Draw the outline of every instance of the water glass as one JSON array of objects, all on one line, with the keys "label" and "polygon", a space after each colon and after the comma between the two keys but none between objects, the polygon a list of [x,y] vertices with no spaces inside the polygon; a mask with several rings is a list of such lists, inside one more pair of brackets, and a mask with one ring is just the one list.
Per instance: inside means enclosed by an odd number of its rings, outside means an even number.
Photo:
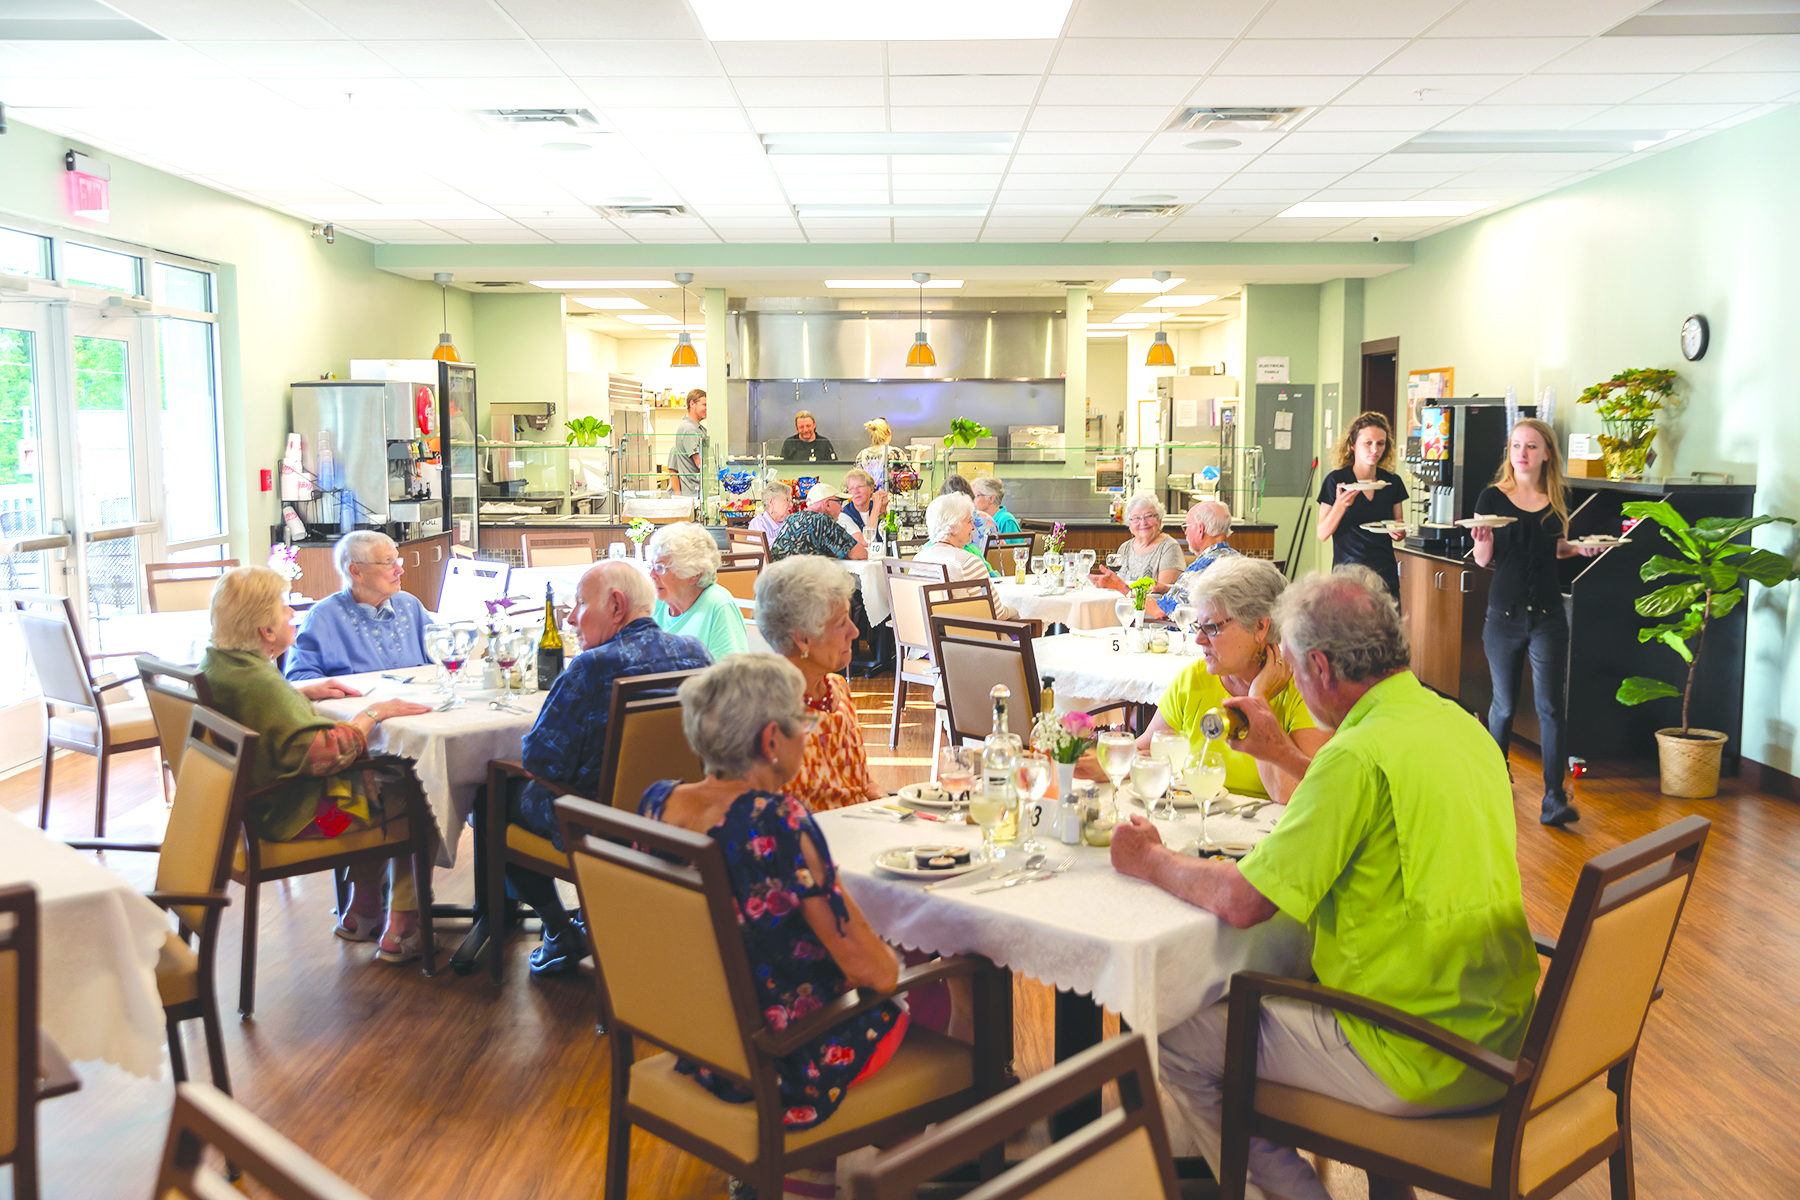
[{"label": "water glass", "polygon": [[979,775],[979,752],[972,747],[947,746],[940,751],[937,783],[949,794],[951,800],[950,821],[965,821],[971,791]]},{"label": "water glass", "polygon": [[480,629],[473,621],[457,621],[448,626],[441,663],[446,672],[448,699],[440,707],[446,709],[461,707],[464,702],[457,693],[456,688],[459,673],[467,662],[480,636]]},{"label": "water glass", "polygon": [[627,548],[623,543],[615,542],[608,547],[608,555],[611,560],[624,560],[627,556]]},{"label": "water glass", "polygon": [[1044,557],[1040,555],[1030,557],[1030,570],[1034,580],[1041,586],[1043,582],[1045,567]]},{"label": "water glass", "polygon": [[1080,566],[1080,572],[1084,579],[1093,572],[1097,558],[1097,551],[1091,548],[1085,548],[1079,552]]},{"label": "water glass", "polygon": [[429,659],[437,669],[436,682],[441,694],[447,692],[445,676],[444,660],[448,652],[449,631],[447,626],[435,623],[426,626],[423,632],[423,644]]},{"label": "water glass", "polygon": [[1216,741],[1209,741],[1197,767],[1190,773],[1190,784],[1194,798],[1198,805],[1201,822],[1200,835],[1202,841],[1206,840],[1205,823],[1208,807],[1212,801],[1225,794],[1227,767],[1223,751]]},{"label": "water glass", "polygon": [[1169,615],[1171,619],[1181,633],[1182,640],[1179,652],[1183,654],[1188,653],[1188,641],[1189,633],[1197,617],[1197,611],[1195,607],[1185,603],[1176,605]]},{"label": "water glass", "polygon": [[1020,833],[1018,848],[1021,853],[1027,856],[1045,851],[1045,845],[1036,835],[1037,822],[1027,813],[1043,814],[1041,803],[1049,788],[1052,776],[1052,761],[1043,753],[1029,751],[1016,756],[1014,770],[1014,785],[1019,798],[1018,826]]},{"label": "water glass", "polygon": [[1112,784],[1112,807],[1117,811],[1117,793],[1124,779],[1130,774],[1133,761],[1137,755],[1136,738],[1128,732],[1108,731],[1099,735],[1098,745],[1100,765]]},{"label": "water glass", "polygon": [[1130,776],[1138,798],[1153,819],[1175,820],[1175,810],[1172,796],[1168,795],[1171,778],[1170,764],[1166,758],[1142,755],[1133,758],[1130,768]]},{"label": "water glass", "polygon": [[1129,631],[1138,615],[1134,600],[1122,598],[1115,602],[1115,616],[1121,626]]}]

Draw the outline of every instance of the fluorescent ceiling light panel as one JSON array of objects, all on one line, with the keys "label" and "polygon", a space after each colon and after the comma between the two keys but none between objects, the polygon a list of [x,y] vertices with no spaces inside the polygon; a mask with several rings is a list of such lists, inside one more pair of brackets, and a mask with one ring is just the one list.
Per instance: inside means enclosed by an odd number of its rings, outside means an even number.
[{"label": "fluorescent ceiling light panel", "polygon": [[1090,338],[1115,338],[1128,336],[1130,329],[1096,328],[1090,327],[1086,336]]},{"label": "fluorescent ceiling light panel", "polygon": [[678,324],[680,319],[660,314],[619,313],[614,315],[621,320],[637,324],[649,326],[661,326]]},{"label": "fluorescent ceiling light panel", "polygon": [[1458,217],[1468,215],[1494,205],[1494,200],[1421,201],[1311,201],[1296,203],[1276,216],[1280,218],[1340,218],[1348,220],[1367,218],[1433,217]]},{"label": "fluorescent ceiling light panel", "polygon": [[1173,296],[1165,295],[1144,301],[1144,307],[1170,308],[1175,309],[1196,307],[1218,299],[1218,295],[1188,296]]},{"label": "fluorescent ceiling light panel", "polygon": [[560,280],[542,279],[529,281],[533,286],[553,290],[582,290],[603,291],[645,289],[673,289],[677,285],[671,280]]},{"label": "fluorescent ceiling light panel", "polygon": [[1645,36],[1712,36],[1779,35],[1800,33],[1800,7],[1787,0],[1664,0],[1603,33],[1608,37]]},{"label": "fluorescent ceiling light panel", "polygon": [[1478,130],[1429,132],[1421,134],[1393,149],[1390,153],[1403,154],[1487,153],[1635,153],[1687,132],[1683,130],[1647,130],[1482,131]]},{"label": "fluorescent ceiling light panel", "polygon": [[1156,323],[1155,318],[1141,314],[1128,314],[1114,318],[1110,323],[1116,326],[1123,326],[1133,328],[1141,328]]},{"label": "fluorescent ceiling light panel", "polygon": [[796,213],[801,219],[831,217],[983,217],[989,212],[989,204],[974,204],[844,203],[840,204],[800,204],[795,206]]},{"label": "fluorescent ceiling light panel", "polygon": [[590,308],[607,310],[622,309],[643,309],[648,307],[634,298],[611,296],[575,296],[569,298],[577,303],[582,304]]},{"label": "fluorescent ceiling light panel", "polygon": [[872,133],[765,133],[761,140],[768,155],[1011,155],[1017,138],[1014,132],[974,133]]},{"label": "fluorescent ceiling light panel", "polygon": [[1147,294],[1154,295],[1164,293],[1184,283],[1186,278],[1174,277],[1163,281],[1149,278],[1127,278],[1117,280],[1105,289],[1106,293]]},{"label": "fluorescent ceiling light panel", "polygon": [[[910,279],[873,279],[865,280],[843,279],[827,279],[823,282],[827,289],[844,290],[870,290],[889,291],[902,290],[911,291],[917,289],[919,285]],[[960,289],[964,287],[964,280],[932,278],[923,285],[926,290],[951,289]]]},{"label": "fluorescent ceiling light panel", "polygon": [[352,223],[359,221],[394,220],[507,220],[503,215],[487,205],[472,203],[405,204],[354,203],[296,206],[298,210],[317,220]]},{"label": "fluorescent ceiling light panel", "polygon": [[845,4],[840,0],[690,0],[690,5],[710,41],[889,41],[1054,39],[1060,36],[1073,0],[913,0],[905,4]]}]

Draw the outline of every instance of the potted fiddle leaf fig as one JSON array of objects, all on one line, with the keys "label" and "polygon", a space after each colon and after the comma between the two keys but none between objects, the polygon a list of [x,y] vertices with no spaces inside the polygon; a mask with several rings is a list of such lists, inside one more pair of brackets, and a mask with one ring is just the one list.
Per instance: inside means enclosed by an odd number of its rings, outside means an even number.
[{"label": "potted fiddle leaf fig", "polygon": [[1768,515],[1743,519],[1705,518],[1691,524],[1664,501],[1639,501],[1621,506],[1625,516],[1656,522],[1676,554],[1654,554],[1639,570],[1643,582],[1666,581],[1634,602],[1639,615],[1657,622],[1639,630],[1639,643],[1659,641],[1675,652],[1687,665],[1682,685],[1644,677],[1628,677],[1618,686],[1617,699],[1627,706],[1679,695],[1682,700],[1680,727],[1657,730],[1662,793],[1683,798],[1703,798],[1716,795],[1726,734],[1691,726],[1691,702],[1709,625],[1733,611],[1745,598],[1745,579],[1770,588],[1800,575],[1784,556],[1732,540],[1754,529],[1775,522],[1794,525],[1793,519]]}]

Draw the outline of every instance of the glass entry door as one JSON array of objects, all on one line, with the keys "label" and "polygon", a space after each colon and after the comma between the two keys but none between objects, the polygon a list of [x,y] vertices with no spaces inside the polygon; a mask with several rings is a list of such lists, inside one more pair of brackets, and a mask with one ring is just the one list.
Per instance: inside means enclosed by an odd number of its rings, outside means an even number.
[{"label": "glass entry door", "polygon": [[118,613],[138,612],[144,550],[158,547],[159,523],[140,519],[154,511],[139,498],[153,494],[149,448],[155,416],[147,401],[145,356],[150,352],[142,327],[150,322],[140,318],[87,316],[77,311],[71,314],[73,381],[72,441],[66,452],[77,483],[85,606],[89,618],[102,621]]}]

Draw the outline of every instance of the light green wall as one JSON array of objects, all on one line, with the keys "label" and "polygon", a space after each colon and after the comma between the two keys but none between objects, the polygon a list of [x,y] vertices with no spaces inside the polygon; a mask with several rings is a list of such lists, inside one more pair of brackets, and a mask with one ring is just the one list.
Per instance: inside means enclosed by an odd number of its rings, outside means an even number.
[{"label": "light green wall", "polygon": [[[480,402],[484,405],[511,403],[552,403],[560,414],[566,403],[568,341],[564,327],[563,296],[559,293],[492,293],[472,296],[475,355],[464,353],[463,357],[477,364]],[[553,423],[560,429],[561,416]]]},{"label": "light green wall", "polygon": [[[1788,109],[1624,167],[1588,182],[1417,243],[1413,268],[1366,283],[1365,338],[1401,337],[1401,369],[1453,364],[1458,394],[1500,395],[1511,384],[1524,399],[1551,383],[1559,390],[1559,432],[1599,431],[1597,419],[1572,403],[1581,388],[1629,367],[1669,367],[1679,371],[1686,408],[1659,439],[1657,473],[1721,470],[1758,485],[1755,510],[1800,518],[1800,441],[1793,342],[1800,320],[1800,223],[1794,218],[1800,187],[1800,109]],[[1742,752],[1753,759],[1796,774],[1795,733],[1800,711],[1800,589],[1792,583],[1751,597]],[[1712,324],[1712,347],[1698,364],[1682,360],[1676,334],[1686,315],[1703,312]],[[1759,532],[1757,544],[1792,556],[1796,535],[1784,526]]]},{"label": "light green wall", "polygon": [[[258,472],[279,460],[289,424],[288,384],[332,372],[346,377],[351,358],[418,358],[430,355],[441,329],[438,287],[401,278],[372,266],[372,246],[340,233],[333,245],[309,236],[308,224],[67,139],[10,121],[0,142],[0,221],[8,214],[220,264],[220,329],[227,505],[234,556],[261,562],[276,511],[272,495],[257,491]],[[72,147],[111,163],[111,224],[98,225],[66,216],[62,155]],[[468,295],[453,289],[449,294],[449,330],[464,357],[473,341]]]}]

